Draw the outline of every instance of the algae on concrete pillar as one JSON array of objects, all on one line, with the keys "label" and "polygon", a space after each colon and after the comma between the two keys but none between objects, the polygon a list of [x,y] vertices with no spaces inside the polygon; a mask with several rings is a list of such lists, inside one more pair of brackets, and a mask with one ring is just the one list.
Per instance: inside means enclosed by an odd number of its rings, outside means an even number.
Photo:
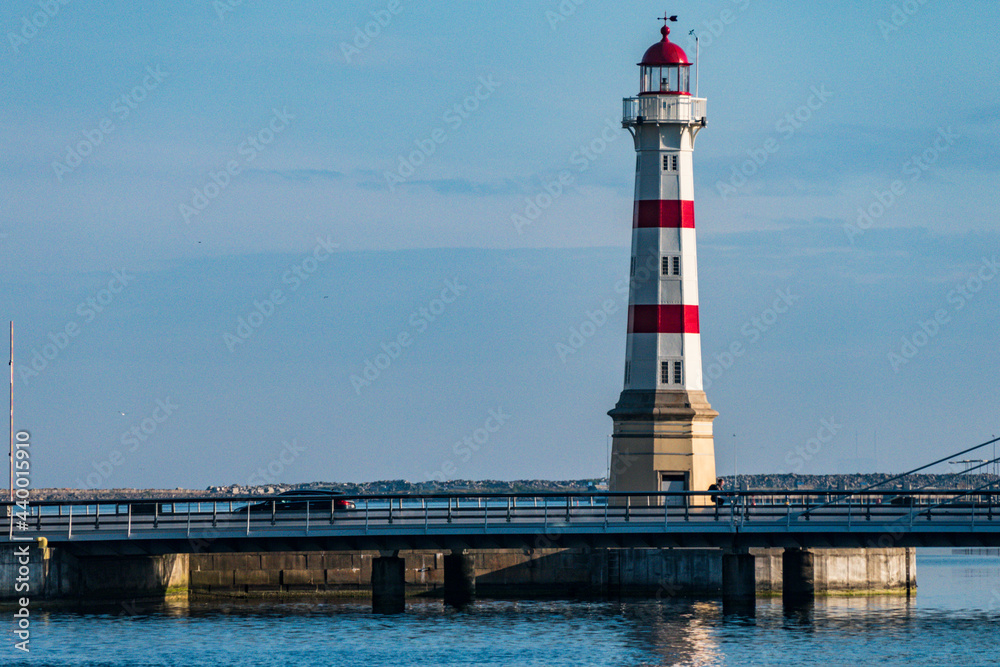
[{"label": "algae on concrete pillar", "polygon": [[405,560],[398,556],[383,556],[372,560],[372,573],[371,577],[373,612],[383,614],[402,613],[405,609]]},{"label": "algae on concrete pillar", "polygon": [[444,556],[444,602],[450,605],[460,607],[474,600],[476,591],[475,571],[473,559],[465,550],[458,550]]}]

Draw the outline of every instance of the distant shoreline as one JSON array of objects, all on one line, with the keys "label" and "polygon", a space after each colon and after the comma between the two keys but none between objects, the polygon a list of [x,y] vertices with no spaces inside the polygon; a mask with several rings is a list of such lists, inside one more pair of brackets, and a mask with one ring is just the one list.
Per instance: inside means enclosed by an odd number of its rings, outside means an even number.
[{"label": "distant shoreline", "polygon": [[[576,493],[607,490],[607,478],[572,480],[454,480],[443,482],[411,482],[403,480],[389,480],[353,483],[317,482],[298,484],[277,483],[268,485],[248,486],[235,485],[211,486],[206,489],[79,489],[53,488],[31,489],[31,498],[37,500],[81,500],[203,497],[222,498],[251,495],[271,495],[296,488],[330,488],[351,495],[442,493]],[[767,491],[822,489],[827,490],[855,490],[879,484],[896,475],[889,473],[864,473],[823,475],[773,474],[739,475],[739,488]],[[1000,480],[996,474],[965,475],[940,474],[912,475],[880,488],[885,490],[926,488],[975,488]],[[732,490],[738,487],[734,476],[725,476],[726,488]]]}]

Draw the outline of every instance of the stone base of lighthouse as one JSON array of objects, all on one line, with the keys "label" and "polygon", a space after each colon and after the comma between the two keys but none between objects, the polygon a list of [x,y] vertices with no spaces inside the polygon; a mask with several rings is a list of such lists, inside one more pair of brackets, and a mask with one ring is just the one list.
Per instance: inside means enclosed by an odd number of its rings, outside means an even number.
[{"label": "stone base of lighthouse", "polygon": [[[672,490],[705,491],[716,479],[712,422],[719,414],[712,409],[703,391],[653,391],[627,390],[622,392],[616,407],[608,413],[614,421],[609,487],[610,492],[634,492],[638,494]],[[662,501],[658,499],[633,498],[629,501],[634,505]],[[710,498],[706,497],[693,504],[710,504]]]}]

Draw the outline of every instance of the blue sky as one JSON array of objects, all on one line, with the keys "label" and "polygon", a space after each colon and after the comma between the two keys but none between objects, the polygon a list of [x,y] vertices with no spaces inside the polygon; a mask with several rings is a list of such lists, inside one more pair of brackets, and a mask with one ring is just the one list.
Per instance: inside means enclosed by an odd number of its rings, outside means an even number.
[{"label": "blue sky", "polygon": [[[35,486],[164,487],[278,481],[458,478],[594,477],[605,474],[610,410],[621,388],[625,341],[624,295],[615,287],[628,271],[634,157],[631,141],[619,125],[622,97],[637,92],[637,59],[657,38],[662,4],[586,1],[485,3],[453,2],[245,2],[223,12],[212,1],[49,5],[17,0],[3,5],[0,193],[1,311],[15,322],[15,426],[32,431]],[[695,147],[695,172],[703,343],[720,472],[835,472],[873,468],[898,471],[983,440],[997,432],[998,305],[996,203],[1000,111],[996,3],[885,2],[824,4],[719,0],[670,6],[680,18],[671,35],[694,56],[689,29],[701,34],[700,94],[708,98],[709,124]],[[556,351],[587,320],[602,323],[572,355]],[[513,223],[533,203],[543,204],[528,226]],[[768,311],[785,294],[786,313]]]}]

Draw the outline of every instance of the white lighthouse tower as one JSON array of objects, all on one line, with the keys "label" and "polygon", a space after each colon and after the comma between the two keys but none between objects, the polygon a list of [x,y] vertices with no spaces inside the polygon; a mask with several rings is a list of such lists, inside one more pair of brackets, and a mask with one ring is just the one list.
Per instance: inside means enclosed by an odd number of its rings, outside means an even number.
[{"label": "white lighthouse tower", "polygon": [[684,51],[669,40],[670,30],[664,18],[663,38],[646,51],[640,63],[640,95],[624,99],[623,127],[632,134],[637,154],[628,325],[624,387],[616,407],[608,413],[614,421],[613,442],[609,487],[611,491],[636,492],[704,490],[716,479],[712,422],[718,413],[712,409],[703,391],[699,318],[692,157],[696,134],[706,126],[706,100],[690,95],[690,63]]}]

